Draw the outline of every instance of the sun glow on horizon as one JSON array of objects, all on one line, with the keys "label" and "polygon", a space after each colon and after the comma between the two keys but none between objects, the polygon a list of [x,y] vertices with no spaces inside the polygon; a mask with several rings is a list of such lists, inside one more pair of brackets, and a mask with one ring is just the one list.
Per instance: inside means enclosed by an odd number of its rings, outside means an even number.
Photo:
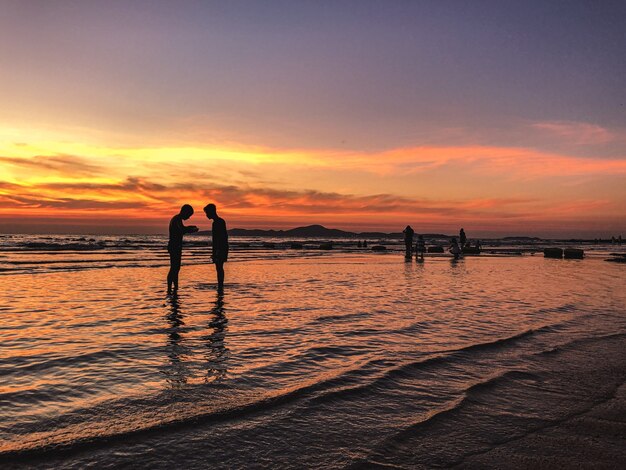
[{"label": "sun glow on horizon", "polygon": [[[322,223],[340,228],[384,228],[389,232],[408,223],[436,230],[449,230],[460,223],[478,232],[534,230],[552,231],[556,222],[571,231],[610,229],[612,223],[624,221],[624,210],[617,203],[624,195],[616,191],[626,172],[626,161],[621,159],[576,157],[526,148],[479,145],[461,146],[420,146],[371,152],[330,149],[291,150],[241,146],[109,147],[83,142],[68,135],[52,140],[49,135],[24,142],[27,131],[4,130],[0,144],[0,223],[8,228],[10,223],[32,225],[39,220],[43,231],[50,220],[80,222],[103,231],[163,231],[163,222],[185,202],[200,208],[209,201],[217,202],[232,227],[253,228],[288,228],[297,224]],[[589,182],[614,181],[615,188],[604,195],[579,192]],[[561,192],[549,194],[557,185]],[[45,134],[32,130],[34,136]]]}]

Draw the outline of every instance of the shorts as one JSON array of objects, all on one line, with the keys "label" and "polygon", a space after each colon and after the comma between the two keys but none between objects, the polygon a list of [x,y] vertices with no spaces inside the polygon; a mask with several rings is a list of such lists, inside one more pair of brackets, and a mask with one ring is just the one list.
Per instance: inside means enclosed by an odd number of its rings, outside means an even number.
[{"label": "shorts", "polygon": [[214,263],[223,263],[227,261],[228,255],[228,251],[219,250],[212,252],[212,259]]},{"label": "shorts", "polygon": [[182,260],[182,246],[180,247],[172,247],[168,246],[168,250],[170,258],[170,266],[179,268],[181,264]]}]

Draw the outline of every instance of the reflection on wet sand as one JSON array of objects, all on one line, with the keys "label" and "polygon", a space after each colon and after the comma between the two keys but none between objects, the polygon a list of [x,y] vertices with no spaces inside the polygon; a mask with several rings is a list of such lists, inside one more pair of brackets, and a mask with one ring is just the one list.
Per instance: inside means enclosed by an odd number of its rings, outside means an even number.
[{"label": "reflection on wet sand", "polygon": [[185,324],[183,320],[184,317],[180,310],[180,304],[178,295],[168,296],[169,312],[166,317],[170,325],[168,332],[168,353],[169,363],[163,372],[169,385],[173,389],[178,389],[184,386],[187,382],[190,372],[185,360],[188,355],[188,349],[183,342],[182,330]]},{"label": "reflection on wet sand", "polygon": [[220,380],[226,377],[227,371],[227,367],[226,362],[229,355],[229,351],[225,344],[225,340],[228,320],[225,314],[224,305],[224,292],[218,291],[215,303],[210,313],[214,316],[207,326],[212,330],[209,335],[203,338],[208,348],[206,353],[207,369],[206,381]]},{"label": "reflection on wet sand", "polygon": [[202,381],[208,383],[225,378],[227,373],[226,361],[229,355],[229,351],[225,344],[228,320],[225,314],[223,292],[218,292],[216,298],[209,311],[209,321],[201,336],[194,338],[193,331],[185,326],[184,315],[181,309],[181,297],[177,295],[168,296],[167,304],[168,310],[166,317],[169,327],[167,331],[167,363],[163,369],[169,389],[180,389],[187,385],[192,383],[203,377]]}]

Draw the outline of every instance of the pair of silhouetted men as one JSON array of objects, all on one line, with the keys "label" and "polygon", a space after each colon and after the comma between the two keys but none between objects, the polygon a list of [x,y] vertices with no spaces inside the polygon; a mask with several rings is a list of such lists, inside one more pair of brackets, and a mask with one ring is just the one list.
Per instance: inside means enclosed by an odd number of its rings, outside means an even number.
[{"label": "pair of silhouetted men", "polygon": [[[181,208],[180,212],[171,219],[169,226],[169,235],[168,250],[170,257],[170,269],[167,276],[167,294],[178,291],[178,277],[181,265],[183,240],[184,233],[193,233],[198,231],[197,226],[185,226],[182,220],[188,220],[194,213],[192,206],[185,204]],[[224,264],[227,260],[229,247],[228,242],[228,237],[225,220],[217,215],[215,204],[208,204],[204,209],[207,218],[213,220],[212,229],[212,259],[216,268],[218,284],[218,290],[223,290],[224,282]]]}]

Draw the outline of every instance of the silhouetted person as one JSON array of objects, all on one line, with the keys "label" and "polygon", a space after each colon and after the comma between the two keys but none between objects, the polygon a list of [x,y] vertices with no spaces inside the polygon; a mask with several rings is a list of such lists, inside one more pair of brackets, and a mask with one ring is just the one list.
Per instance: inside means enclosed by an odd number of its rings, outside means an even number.
[{"label": "silhouetted person", "polygon": [[208,219],[213,219],[212,230],[212,259],[216,268],[218,284],[218,290],[222,292],[224,283],[224,264],[227,260],[229,248],[227,231],[225,221],[217,215],[215,204],[209,204],[203,209]]},{"label": "silhouetted person", "polygon": [[461,252],[461,250],[458,243],[457,242],[456,238],[452,238],[451,243],[449,250],[453,255],[455,260],[458,260],[460,256]]},{"label": "silhouetted person", "polygon": [[419,259],[423,260],[424,258],[424,254],[426,250],[425,243],[423,236],[424,235],[419,235],[415,246],[416,256],[416,260]]},{"label": "silhouetted person", "polygon": [[360,240],[359,240],[357,244],[357,247],[360,248],[362,247],[362,244]]},{"label": "silhouetted person", "polygon": [[459,240],[461,248],[466,246],[467,238],[465,232],[463,228],[460,229]]},{"label": "silhouetted person", "polygon": [[363,242],[363,248],[367,248],[367,242],[365,239]]},{"label": "silhouetted person", "polygon": [[481,244],[480,240],[476,240],[476,248],[479,252],[481,249]]},{"label": "silhouetted person", "polygon": [[168,294],[172,294],[172,286],[175,293],[178,289],[178,277],[181,265],[183,241],[183,237],[185,233],[191,233],[199,231],[196,226],[184,226],[183,221],[188,219],[193,215],[194,211],[191,205],[186,204],[181,207],[180,213],[171,218],[169,225],[169,235],[168,250],[170,258],[170,269],[167,276],[167,290]]},{"label": "silhouetted person", "polygon": [[403,231],[404,235],[405,247],[406,252],[405,254],[405,258],[410,259],[412,250],[414,231],[409,224]]},{"label": "silhouetted person", "polygon": [[618,237],[618,244],[621,245],[622,243],[622,237],[620,234]]}]

